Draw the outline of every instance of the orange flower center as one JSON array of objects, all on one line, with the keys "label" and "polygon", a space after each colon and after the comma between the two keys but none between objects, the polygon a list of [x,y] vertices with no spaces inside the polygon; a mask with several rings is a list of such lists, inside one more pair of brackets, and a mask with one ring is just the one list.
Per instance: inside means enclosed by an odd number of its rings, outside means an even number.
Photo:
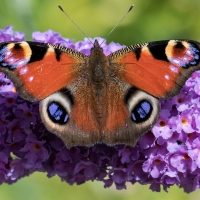
[{"label": "orange flower center", "polygon": [[188,121],[187,118],[182,118],[182,124],[186,125],[187,123],[188,125]]},{"label": "orange flower center", "polygon": [[12,104],[13,102],[14,104],[14,98],[9,98],[7,99],[8,103]]},{"label": "orange flower center", "polygon": [[158,159],[154,160],[155,164],[160,164],[162,162]]},{"label": "orange flower center", "polygon": [[132,148],[130,146],[126,146],[125,149],[126,150],[130,150]]},{"label": "orange flower center", "polygon": [[185,153],[184,158],[185,160],[189,160],[190,158],[187,153],[186,155]]},{"label": "orange flower center", "polygon": [[179,98],[177,99],[178,103],[182,103],[183,101],[183,99],[181,98]]},{"label": "orange flower center", "polygon": [[193,134],[191,133],[190,133],[186,136],[189,138],[191,138]]},{"label": "orange flower center", "polygon": [[31,118],[32,116],[33,115],[29,112],[25,114],[28,116],[26,117]]},{"label": "orange flower center", "polygon": [[154,135],[151,131],[147,131],[149,132],[147,133],[150,137],[154,137]]},{"label": "orange flower center", "polygon": [[34,145],[34,150],[39,151],[40,150],[40,146],[37,144]]},{"label": "orange flower center", "polygon": [[159,123],[160,127],[165,127],[166,126],[166,122],[164,120],[160,120]]},{"label": "orange flower center", "polygon": [[17,125],[16,125],[12,128],[12,132],[14,132],[18,130],[19,129]]}]

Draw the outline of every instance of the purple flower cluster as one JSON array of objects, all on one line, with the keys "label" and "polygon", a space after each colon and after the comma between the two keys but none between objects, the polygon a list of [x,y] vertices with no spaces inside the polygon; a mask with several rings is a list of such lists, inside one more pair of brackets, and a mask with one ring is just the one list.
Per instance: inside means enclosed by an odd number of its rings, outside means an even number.
[{"label": "purple flower cluster", "polygon": [[[195,72],[186,83],[179,95],[169,100],[162,100],[162,108],[159,119],[152,130],[143,135],[138,141],[137,145],[134,147],[124,145],[108,146],[104,144],[98,144],[91,147],[74,147],[67,149],[59,138],[47,131],[41,121],[38,107],[38,103],[31,103],[20,98],[15,90],[13,83],[2,73],[0,73],[0,183],[4,182],[10,184],[25,176],[30,174],[35,171],[47,172],[48,178],[57,175],[63,180],[70,184],[81,184],[89,180],[95,180],[104,182],[104,187],[109,187],[114,184],[118,190],[126,188],[126,182],[145,184],[150,184],[150,189],[154,191],[160,191],[160,185],[166,192],[170,186],[176,185],[184,189],[188,193],[197,189],[200,187],[200,88],[200,72]],[[36,32],[32,33],[34,41],[53,43],[72,48],[89,55],[92,44],[88,39],[75,43],[71,40],[63,38],[59,34],[50,30],[44,33]],[[14,32],[12,27],[7,27],[3,30],[0,30],[0,41],[19,41],[24,40],[24,33]],[[107,45],[103,42],[102,46],[106,55],[121,48],[121,45],[113,43]],[[101,44],[102,38],[96,38]],[[95,39],[90,39],[93,43]]]}]

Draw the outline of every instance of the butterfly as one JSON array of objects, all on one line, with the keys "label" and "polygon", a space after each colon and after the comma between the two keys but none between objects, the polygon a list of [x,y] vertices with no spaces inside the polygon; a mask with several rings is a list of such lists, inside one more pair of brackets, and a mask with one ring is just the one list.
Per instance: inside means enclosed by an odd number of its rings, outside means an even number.
[{"label": "butterfly", "polygon": [[160,110],[160,103],[159,98],[168,99],[178,94],[185,82],[191,75],[195,71],[200,69],[200,43],[190,40],[169,40],[146,43],[129,46],[121,49],[105,57],[102,49],[97,40],[95,40],[89,57],[73,49],[51,44],[35,42],[4,42],[0,44],[0,71],[5,73],[14,84],[21,98],[32,102],[36,101],[40,101],[40,112],[41,118],[46,128],[51,132],[55,134],[63,140],[67,147],[71,147],[77,145],[85,145],[89,146],[99,143],[105,143],[110,145],[119,144],[124,144],[135,145],[139,137],[150,129],[156,122],[158,118]]}]

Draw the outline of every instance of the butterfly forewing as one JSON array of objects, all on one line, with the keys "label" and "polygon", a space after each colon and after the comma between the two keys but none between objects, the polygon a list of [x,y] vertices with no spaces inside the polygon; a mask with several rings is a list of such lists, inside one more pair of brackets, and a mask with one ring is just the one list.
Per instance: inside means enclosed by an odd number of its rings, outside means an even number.
[{"label": "butterfly forewing", "polygon": [[69,85],[73,82],[77,80],[77,78],[81,72],[81,70],[87,62],[88,57],[81,53],[65,47],[61,48],[58,46],[43,43],[31,42],[6,42],[0,44],[0,70],[6,74],[14,83],[20,96],[25,99],[31,101],[39,100],[43,99],[67,85]]},{"label": "butterfly forewing", "polygon": [[167,41],[162,41],[146,43],[140,45],[130,46],[120,50],[110,55],[109,57],[111,65],[119,66],[119,76],[123,81],[128,83],[148,93],[153,96],[160,98],[169,98],[179,93],[182,87],[186,80],[190,77],[191,73],[199,69],[200,69],[199,61],[200,55],[200,45],[197,41],[181,40],[165,40]]}]

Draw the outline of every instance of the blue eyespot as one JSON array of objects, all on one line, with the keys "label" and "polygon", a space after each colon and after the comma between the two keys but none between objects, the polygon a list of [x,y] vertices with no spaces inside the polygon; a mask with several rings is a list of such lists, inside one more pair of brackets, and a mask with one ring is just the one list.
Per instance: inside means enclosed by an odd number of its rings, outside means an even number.
[{"label": "blue eyespot", "polygon": [[4,46],[1,50],[0,48],[0,62],[2,62],[3,61],[5,57],[5,53],[7,50],[6,46],[5,48]]},{"label": "blue eyespot", "polygon": [[145,100],[144,100],[140,102],[134,107],[134,109],[132,111],[131,116],[132,120],[137,123],[140,123],[146,121],[150,116],[152,112],[152,108],[153,110],[152,106],[149,101]]},{"label": "blue eyespot", "polygon": [[55,123],[61,124],[62,125],[68,122],[69,118],[69,114],[68,113],[60,103],[56,102],[52,102],[48,105],[47,110],[47,112],[49,116],[50,119]]}]

